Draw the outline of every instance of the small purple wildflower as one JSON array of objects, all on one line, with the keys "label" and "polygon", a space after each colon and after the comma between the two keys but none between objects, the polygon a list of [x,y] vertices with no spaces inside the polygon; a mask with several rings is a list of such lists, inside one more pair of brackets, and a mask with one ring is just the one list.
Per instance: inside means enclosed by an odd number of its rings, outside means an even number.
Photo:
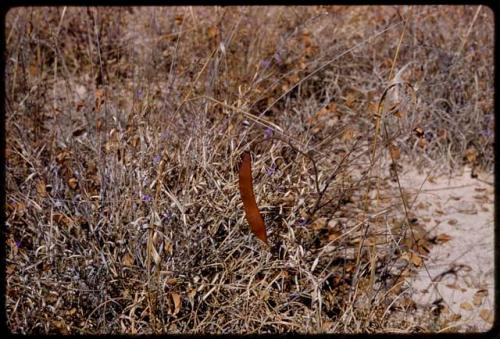
[{"label": "small purple wildflower", "polygon": [[269,176],[273,175],[276,171],[276,167],[275,164],[272,164],[270,168],[269,166],[266,170],[267,175]]},{"label": "small purple wildflower", "polygon": [[266,59],[265,59],[261,61],[261,66],[264,70],[268,68],[270,66],[271,62],[270,60]]},{"label": "small purple wildflower", "polygon": [[493,138],[494,136],[493,131],[489,129],[485,129],[480,132],[481,136],[482,136],[487,139]]},{"label": "small purple wildflower", "polygon": [[16,241],[15,243],[17,248],[20,248],[22,243],[20,242],[22,241]]},{"label": "small purple wildflower", "polygon": [[153,164],[156,165],[160,162],[161,158],[161,157],[160,155],[156,155],[153,159]]},{"label": "small purple wildflower", "polygon": [[267,127],[264,132],[264,137],[265,139],[270,138],[273,134],[273,129],[269,127]]},{"label": "small purple wildflower", "polygon": [[303,227],[308,225],[309,223],[309,221],[305,218],[301,218],[298,220],[298,224]]},{"label": "small purple wildflower", "polygon": [[167,212],[163,214],[162,222],[164,222],[168,223],[172,218],[172,213],[169,211],[167,211]]},{"label": "small purple wildflower", "polygon": [[136,97],[139,99],[141,99],[142,95],[142,91],[139,87],[136,91]]},{"label": "small purple wildflower", "polygon": [[282,59],[278,50],[273,56],[273,58],[279,66],[280,65],[282,64]]},{"label": "small purple wildflower", "polygon": [[149,202],[153,199],[152,198],[150,195],[146,194],[144,194],[142,198],[142,201],[145,202]]}]

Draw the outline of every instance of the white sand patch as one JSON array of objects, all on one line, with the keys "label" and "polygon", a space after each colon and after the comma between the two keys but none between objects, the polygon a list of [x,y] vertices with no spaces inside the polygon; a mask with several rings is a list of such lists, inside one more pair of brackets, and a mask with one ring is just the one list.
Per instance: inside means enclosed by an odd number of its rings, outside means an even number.
[{"label": "white sand patch", "polygon": [[[436,323],[435,329],[447,327],[452,331],[487,331],[492,327],[494,307],[494,186],[470,177],[470,169],[465,169],[463,174],[451,177],[445,176],[431,177],[431,181],[427,180],[422,187],[422,191],[412,209],[431,236],[439,236],[442,241],[432,247],[424,266],[409,281],[412,291],[412,295],[419,311],[429,315],[429,321]],[[419,174],[414,170],[401,174],[401,183],[405,190],[416,192],[427,177],[426,173]],[[491,175],[486,181],[493,183]],[[434,316],[432,310],[436,311],[440,309]]]}]

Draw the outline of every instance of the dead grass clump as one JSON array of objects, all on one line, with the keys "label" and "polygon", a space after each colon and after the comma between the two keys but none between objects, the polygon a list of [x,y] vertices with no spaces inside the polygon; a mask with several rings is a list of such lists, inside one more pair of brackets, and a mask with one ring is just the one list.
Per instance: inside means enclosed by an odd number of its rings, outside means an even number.
[{"label": "dead grass clump", "polygon": [[[464,161],[492,168],[492,123],[484,119],[492,114],[492,15],[486,7],[261,7],[63,8],[15,8],[8,13],[6,23],[6,167],[7,309],[9,329],[17,333],[228,333],[421,331],[415,320],[407,317],[414,305],[406,291],[406,278],[420,266],[431,245],[416,216],[410,213],[416,198],[397,184],[401,166],[416,166],[446,155],[447,165],[455,167]],[[264,247],[250,232],[244,218],[238,188],[238,162],[243,151],[252,151],[255,195],[268,229],[270,248]]]}]

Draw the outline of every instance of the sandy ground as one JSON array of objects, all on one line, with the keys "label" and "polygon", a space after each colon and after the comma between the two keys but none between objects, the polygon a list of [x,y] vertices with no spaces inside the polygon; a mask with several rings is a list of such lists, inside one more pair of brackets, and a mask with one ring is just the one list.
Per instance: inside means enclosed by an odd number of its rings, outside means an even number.
[{"label": "sandy ground", "polygon": [[417,311],[428,315],[431,328],[435,326],[436,330],[445,328],[449,331],[488,331],[492,326],[494,314],[494,195],[493,176],[480,173],[480,180],[471,178],[470,169],[465,167],[462,174],[452,176],[446,175],[431,175],[426,182],[427,173],[417,173],[415,169],[401,174],[401,185],[411,192],[416,192],[423,183],[422,189],[412,210],[423,224],[430,237],[436,237],[437,244],[433,246],[416,275],[408,281],[411,287],[412,297],[417,306]]}]

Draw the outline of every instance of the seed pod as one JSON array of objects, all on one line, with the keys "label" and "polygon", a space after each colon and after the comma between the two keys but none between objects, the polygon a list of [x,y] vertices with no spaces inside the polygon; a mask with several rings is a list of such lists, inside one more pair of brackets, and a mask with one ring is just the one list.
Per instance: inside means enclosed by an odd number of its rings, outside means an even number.
[{"label": "seed pod", "polygon": [[251,156],[249,152],[243,153],[239,171],[239,186],[241,197],[242,199],[246,217],[252,231],[259,239],[268,244],[265,223],[260,213],[254,196],[251,169]]}]

